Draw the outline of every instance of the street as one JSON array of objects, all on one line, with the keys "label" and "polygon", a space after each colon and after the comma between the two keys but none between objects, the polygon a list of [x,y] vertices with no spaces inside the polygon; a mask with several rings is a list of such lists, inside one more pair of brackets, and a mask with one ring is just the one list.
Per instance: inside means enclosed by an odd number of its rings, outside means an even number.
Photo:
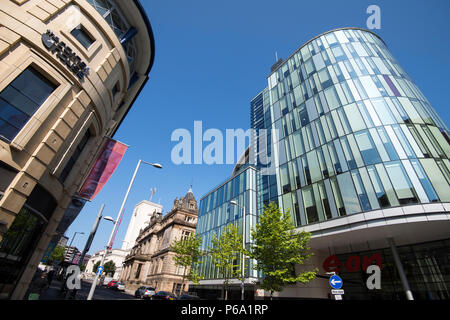
[{"label": "street", "polygon": [[[94,295],[92,300],[129,300],[136,299],[134,295],[119,291],[116,291],[102,286],[98,286],[95,290]],[[54,280],[49,288],[44,292],[40,295],[40,300],[64,300],[63,296],[60,292],[61,282]],[[87,300],[91,285],[91,282],[81,280],[81,290],[78,291],[76,295],[76,300]]]}]

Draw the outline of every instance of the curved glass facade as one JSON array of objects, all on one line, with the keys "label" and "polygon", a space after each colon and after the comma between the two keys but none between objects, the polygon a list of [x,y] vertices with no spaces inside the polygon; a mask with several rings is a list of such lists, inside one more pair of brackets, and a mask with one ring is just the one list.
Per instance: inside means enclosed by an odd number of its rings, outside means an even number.
[{"label": "curved glass facade", "polygon": [[129,64],[130,74],[133,74],[135,67],[136,53],[137,51],[134,39],[123,41],[123,39],[127,38],[130,30],[133,28],[125,17],[122,13],[120,9],[114,0],[87,0],[102,16],[110,26],[119,39],[123,43],[123,47]]},{"label": "curved glass facade", "polygon": [[[370,31],[354,28],[343,28],[324,33],[303,45],[286,60],[277,62],[268,78],[268,86],[251,100],[251,124],[253,140],[245,163],[236,166],[230,179],[201,198],[197,233],[202,239],[202,249],[206,251],[214,234],[219,236],[225,224],[232,222],[243,228],[239,208],[229,203],[233,200],[246,208],[246,239],[249,246],[250,228],[256,224],[258,216],[271,201],[275,201],[285,213],[289,211],[297,228],[367,211],[366,219],[376,218],[380,209],[439,202],[450,202],[450,142],[448,129],[416,85],[389,52],[383,41]],[[222,277],[209,256],[204,256],[199,273],[204,277],[203,290],[220,290],[213,285]],[[258,277],[258,273],[247,268],[246,277]]]},{"label": "curved glass facade", "polygon": [[270,141],[266,147],[278,146],[276,175],[259,177],[258,184],[259,204],[267,204],[274,199],[285,212],[289,209],[297,226],[305,225],[343,216],[383,208],[412,204],[450,201],[450,150],[448,129],[416,85],[389,52],[381,39],[371,32],[359,29],[339,29],[318,36],[304,45],[293,54],[268,77],[268,87],[252,101],[252,122],[252,128],[278,129],[278,141]]}]

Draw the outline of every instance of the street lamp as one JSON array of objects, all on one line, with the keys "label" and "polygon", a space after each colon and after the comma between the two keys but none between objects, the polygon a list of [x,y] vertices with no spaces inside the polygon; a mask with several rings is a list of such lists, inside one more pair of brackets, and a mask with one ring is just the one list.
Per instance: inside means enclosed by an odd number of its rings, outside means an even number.
[{"label": "street lamp", "polygon": [[[245,284],[245,259],[244,252],[242,252],[241,267],[242,276],[241,289],[241,300],[244,300]],[[245,207],[238,204],[236,201],[233,200],[229,203],[236,206],[242,208],[243,212],[243,236],[242,243],[244,249],[245,247],[245,243],[246,225],[246,221]]]},{"label": "street lamp", "polygon": [[[102,213],[105,205],[103,203],[98,213],[97,217],[95,221],[92,229],[80,258],[78,265],[81,267],[83,263],[85,255],[89,250],[94,238],[98,228],[100,221],[102,217]],[[102,218],[105,220],[114,222],[113,218],[109,217],[110,216],[106,216]]]},{"label": "street lamp", "polygon": [[[69,248],[71,248],[71,246],[73,242],[76,235],[77,234],[84,234],[84,232],[75,232],[68,247]],[[70,261],[71,263],[73,260],[73,258],[74,254],[72,253]]]},{"label": "street lamp", "polygon": [[[104,217],[109,221],[115,222],[111,233],[105,250],[101,261],[99,267],[103,267],[104,260],[107,254],[112,248],[115,234],[122,217],[123,211],[125,205],[130,191],[133,184],[139,168],[142,162],[143,163],[147,164],[159,169],[162,169],[162,165],[158,163],[151,163],[144,161],[140,159],[137,165],[129,185],[123,200],[119,211],[116,220],[111,217]],[[96,275],[92,284],[87,300],[91,300],[93,296],[99,275],[98,269]]]}]

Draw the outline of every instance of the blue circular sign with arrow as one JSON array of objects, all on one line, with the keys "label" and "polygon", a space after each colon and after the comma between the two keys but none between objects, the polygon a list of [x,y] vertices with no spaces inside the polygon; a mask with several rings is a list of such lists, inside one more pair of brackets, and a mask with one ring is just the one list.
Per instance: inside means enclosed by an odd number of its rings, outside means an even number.
[{"label": "blue circular sign with arrow", "polygon": [[343,283],[342,279],[338,276],[336,275],[332,275],[329,280],[330,286],[334,289],[340,289],[342,287]]},{"label": "blue circular sign with arrow", "polygon": [[96,273],[99,275],[101,275],[103,271],[103,266],[99,266]]}]

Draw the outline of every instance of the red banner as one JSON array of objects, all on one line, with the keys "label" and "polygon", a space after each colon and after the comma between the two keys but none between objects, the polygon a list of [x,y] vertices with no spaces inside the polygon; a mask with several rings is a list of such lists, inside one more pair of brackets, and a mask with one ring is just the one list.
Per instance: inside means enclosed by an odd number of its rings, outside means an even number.
[{"label": "red banner", "polygon": [[91,170],[79,192],[78,196],[85,199],[92,201],[107,182],[114,172],[119,164],[127,148],[124,144],[110,138],[107,138],[104,145]]}]

